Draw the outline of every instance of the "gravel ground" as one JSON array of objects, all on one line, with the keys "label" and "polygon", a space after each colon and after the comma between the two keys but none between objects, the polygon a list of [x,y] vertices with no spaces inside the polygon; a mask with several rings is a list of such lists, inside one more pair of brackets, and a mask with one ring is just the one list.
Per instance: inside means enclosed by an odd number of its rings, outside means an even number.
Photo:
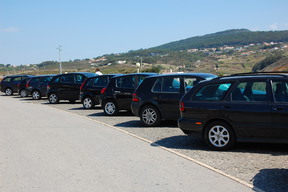
[{"label": "gravel ground", "polygon": [[288,144],[268,144],[246,143],[239,143],[231,150],[227,152],[218,152],[209,150],[200,137],[196,135],[188,136],[182,133],[182,131],[177,127],[177,123],[173,121],[165,121],[158,127],[143,127],[138,117],[136,117],[126,112],[120,113],[119,116],[113,117],[108,117],[104,115],[103,110],[99,107],[89,110],[84,110],[81,103],[69,104],[71,103],[63,101],[59,104],[53,105],[49,104],[47,100],[43,99],[39,101],[36,101],[29,98],[21,98],[17,96],[13,96],[12,98],[18,99],[22,102],[29,102],[33,104],[46,104],[52,107],[72,113],[90,118],[90,119],[102,122],[147,140],[151,142],[151,146],[156,147],[162,146],[168,149],[176,152],[187,157],[216,169],[235,178],[245,182],[255,187],[255,190],[260,189],[264,191],[288,191]]}]

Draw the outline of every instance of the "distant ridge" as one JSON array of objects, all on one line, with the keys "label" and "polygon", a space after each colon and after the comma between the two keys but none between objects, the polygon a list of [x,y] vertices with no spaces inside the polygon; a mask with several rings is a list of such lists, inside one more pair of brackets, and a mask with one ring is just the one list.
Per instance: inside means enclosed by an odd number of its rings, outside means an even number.
[{"label": "distant ridge", "polygon": [[247,29],[233,29],[214,33],[201,36],[197,36],[177,41],[172,42],[155,47],[149,49],[156,50],[171,50],[175,51],[191,49],[195,49],[208,48],[224,46],[224,45],[231,46],[241,46],[249,44],[253,44],[267,42],[288,42],[288,30],[280,31],[256,31],[254,32]]}]

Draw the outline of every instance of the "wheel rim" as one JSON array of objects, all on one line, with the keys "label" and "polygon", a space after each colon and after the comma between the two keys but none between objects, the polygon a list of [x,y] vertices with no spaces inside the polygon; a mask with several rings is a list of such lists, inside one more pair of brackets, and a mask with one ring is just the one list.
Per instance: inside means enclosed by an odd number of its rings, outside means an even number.
[{"label": "wheel rim", "polygon": [[12,95],[12,90],[10,89],[6,89],[5,93],[7,94],[5,95]]},{"label": "wheel rim", "polygon": [[52,103],[56,103],[57,101],[57,96],[55,94],[51,94],[49,98],[50,102]]},{"label": "wheel rim", "polygon": [[21,90],[21,94],[20,92],[21,97],[26,97],[27,95],[25,90]]},{"label": "wheel rim", "polygon": [[32,95],[33,99],[35,99],[35,100],[40,98],[40,93],[38,91],[34,91]]},{"label": "wheel rim", "polygon": [[155,112],[156,111],[150,108],[148,108],[144,110],[142,114],[142,119],[144,122],[145,123],[149,125],[150,125],[156,122],[157,120],[157,113]]},{"label": "wheel rim", "polygon": [[92,100],[89,98],[85,98],[83,102],[84,107],[87,108],[91,108],[92,106]]},{"label": "wheel rim", "polygon": [[110,115],[114,114],[116,109],[116,107],[114,103],[110,102],[108,102],[107,104],[106,102],[105,108],[105,112]]},{"label": "wheel rim", "polygon": [[217,147],[223,147],[227,145],[229,143],[230,137],[228,130],[224,127],[220,125],[215,125],[217,126],[212,127],[209,132],[208,134],[209,140],[211,144]]}]

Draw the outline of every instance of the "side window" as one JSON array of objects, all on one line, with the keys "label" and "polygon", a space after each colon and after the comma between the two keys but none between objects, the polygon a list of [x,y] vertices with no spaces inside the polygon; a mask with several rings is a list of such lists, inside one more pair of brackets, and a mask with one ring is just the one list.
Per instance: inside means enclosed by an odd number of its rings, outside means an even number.
[{"label": "side window", "polygon": [[32,78],[29,83],[30,84],[38,83],[39,82],[39,78]]},{"label": "side window", "polygon": [[61,82],[64,83],[74,83],[74,75],[72,74],[68,75],[63,75],[61,78]]},{"label": "side window", "polygon": [[158,78],[155,82],[153,86],[152,87],[152,92],[161,92],[162,83],[162,79],[164,78]]},{"label": "side window", "polygon": [[61,82],[60,81],[60,80],[62,76],[60,76],[56,77],[53,81],[55,83]]},{"label": "side window", "polygon": [[21,77],[15,77],[13,80],[13,82],[20,82],[22,80]]},{"label": "side window", "polygon": [[84,82],[85,78],[84,76],[78,74],[76,75],[75,76],[75,83],[80,84],[82,84]]},{"label": "side window", "polygon": [[[237,97],[238,97],[238,99],[239,100],[241,96],[239,95],[242,94],[246,101],[252,101],[250,102],[257,101],[266,101],[268,100],[267,91],[266,92],[267,85],[266,81],[260,81],[256,82],[252,81],[247,81],[249,82],[242,82],[236,87],[239,89],[238,91],[236,89],[234,90],[235,92],[237,91],[238,92],[239,97],[237,95],[237,93],[235,93],[234,92],[234,96],[233,96],[233,91],[231,97],[233,101],[233,98],[234,97],[234,101]],[[239,91],[240,90],[240,92]]]},{"label": "side window", "polygon": [[121,88],[134,88],[134,77],[132,76],[127,76],[123,77],[120,77],[116,79],[116,87]]},{"label": "side window", "polygon": [[5,82],[11,82],[11,78],[6,78],[2,81]]},{"label": "side window", "polygon": [[138,85],[140,85],[147,76],[138,76]]},{"label": "side window", "polygon": [[93,79],[88,79],[86,83],[86,86],[93,86],[94,79],[92,78]]},{"label": "side window", "polygon": [[200,80],[196,78],[192,78],[186,77],[185,79],[184,77],[184,82],[185,92],[186,92],[198,83],[199,83]]},{"label": "side window", "polygon": [[272,83],[272,87],[274,98],[276,102],[288,102],[288,82],[282,81],[273,81]]},{"label": "side window", "polygon": [[94,79],[94,87],[105,87],[108,83],[108,78],[105,76],[100,76]]},{"label": "side window", "polygon": [[181,92],[180,91],[180,78],[166,77],[164,78],[163,79],[162,92],[177,93]]},{"label": "side window", "polygon": [[49,82],[50,81],[52,77],[42,77],[40,81],[41,82]]},{"label": "side window", "polygon": [[192,98],[192,100],[207,100],[216,101],[221,100],[224,98],[225,94],[231,85],[231,83],[224,83],[220,84],[209,84],[204,86],[199,90],[196,93]]}]

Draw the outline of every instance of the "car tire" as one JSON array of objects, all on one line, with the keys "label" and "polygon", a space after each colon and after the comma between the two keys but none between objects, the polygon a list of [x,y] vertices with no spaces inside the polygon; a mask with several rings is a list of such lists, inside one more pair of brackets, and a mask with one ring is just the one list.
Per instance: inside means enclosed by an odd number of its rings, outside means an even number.
[{"label": "car tire", "polygon": [[209,147],[214,150],[223,151],[230,149],[235,143],[236,141],[236,137],[234,132],[230,125],[228,123],[221,121],[215,121],[211,123],[206,127],[204,135],[204,140]]},{"label": "car tire", "polygon": [[147,105],[142,108],[140,112],[140,118],[142,122],[145,126],[155,126],[159,125],[159,124],[161,120],[161,116],[159,110],[155,107],[151,105]]},{"label": "car tire", "polygon": [[49,95],[48,99],[50,104],[55,104],[59,103],[59,99],[57,95],[54,93],[53,93]]},{"label": "car tire", "polygon": [[5,89],[5,93],[8,97],[9,96],[13,95],[13,92],[11,88],[7,88]]},{"label": "car tire", "polygon": [[109,116],[114,116],[118,114],[119,110],[118,111],[118,107],[116,103],[117,102],[110,100],[112,101],[106,101],[104,105],[104,113]]},{"label": "car tire", "polygon": [[20,92],[20,97],[27,97],[28,96],[26,90],[24,89],[23,88]]},{"label": "car tire", "polygon": [[95,105],[93,101],[90,97],[86,97],[83,99],[83,103],[82,103],[84,108],[87,109],[95,108],[94,107]]},{"label": "car tire", "polygon": [[41,93],[38,91],[36,90],[32,92],[32,99],[36,100],[40,100],[41,98]]}]

